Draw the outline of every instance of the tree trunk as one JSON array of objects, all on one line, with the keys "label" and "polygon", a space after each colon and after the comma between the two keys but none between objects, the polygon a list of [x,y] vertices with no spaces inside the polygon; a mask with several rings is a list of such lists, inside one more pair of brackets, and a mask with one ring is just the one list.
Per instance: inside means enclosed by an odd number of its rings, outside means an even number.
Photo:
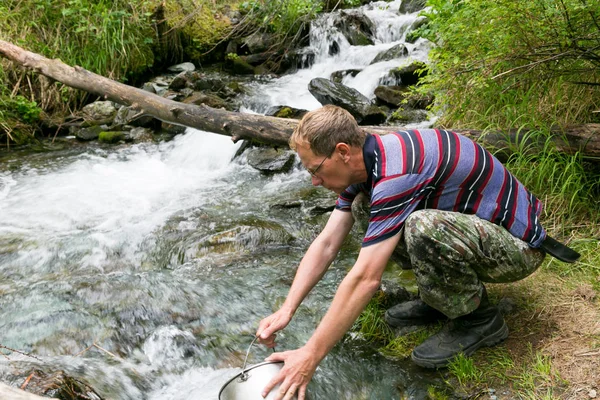
[{"label": "tree trunk", "polygon": [[[86,91],[123,105],[139,110],[143,114],[152,116],[165,122],[194,128],[215,133],[231,136],[234,142],[245,139],[276,146],[285,146],[298,121],[252,114],[245,114],[172,101],[146,91],[125,85],[88,71],[78,66],[71,67],[56,59],[52,60],[26,50],[7,42],[0,40],[0,54],[23,66],[71,87]],[[570,127],[561,131],[556,131],[550,139],[560,151],[570,154],[580,153],[586,157],[600,161],[600,124],[589,124]],[[515,131],[503,133],[482,133],[482,131],[458,129],[454,131],[478,140],[482,145],[503,149],[509,154],[517,147],[522,149],[526,147],[532,151],[537,151],[546,144],[531,140],[527,133]],[[400,127],[390,127],[377,126],[363,128],[373,133],[383,133],[404,129]]]}]

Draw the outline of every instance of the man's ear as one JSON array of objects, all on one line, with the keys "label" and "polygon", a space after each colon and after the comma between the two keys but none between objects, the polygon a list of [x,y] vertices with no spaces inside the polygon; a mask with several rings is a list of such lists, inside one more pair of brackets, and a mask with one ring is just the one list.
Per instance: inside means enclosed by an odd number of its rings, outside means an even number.
[{"label": "man's ear", "polygon": [[336,144],[336,150],[340,155],[342,159],[344,162],[348,162],[350,158],[351,154],[351,150],[349,145],[345,143],[341,142]]}]

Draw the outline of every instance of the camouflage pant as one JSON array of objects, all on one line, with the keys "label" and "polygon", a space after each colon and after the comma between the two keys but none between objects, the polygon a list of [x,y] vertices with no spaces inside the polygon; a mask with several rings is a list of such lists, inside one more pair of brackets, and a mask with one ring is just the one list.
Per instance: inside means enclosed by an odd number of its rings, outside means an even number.
[{"label": "camouflage pant", "polygon": [[[513,236],[504,228],[473,215],[430,209],[413,212],[405,222],[401,239],[392,257],[397,263],[413,268],[421,299],[426,303],[442,312],[450,318],[454,318],[470,313],[478,307],[483,292],[483,282],[500,283],[513,282],[525,278],[536,270],[546,256],[542,250],[530,248],[527,243]],[[358,197],[353,206],[353,214],[363,229],[368,225],[366,206],[356,206],[362,202]]]}]

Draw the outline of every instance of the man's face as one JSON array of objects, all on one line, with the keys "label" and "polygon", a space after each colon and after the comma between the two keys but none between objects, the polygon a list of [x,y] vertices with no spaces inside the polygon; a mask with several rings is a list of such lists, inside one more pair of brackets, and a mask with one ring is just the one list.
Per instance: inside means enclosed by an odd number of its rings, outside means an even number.
[{"label": "man's face", "polygon": [[329,157],[325,156],[319,156],[315,155],[307,143],[297,144],[296,150],[304,166],[311,175],[312,183],[315,187],[320,185],[339,194],[349,186],[348,178],[345,175],[345,165],[337,153],[336,148]]}]

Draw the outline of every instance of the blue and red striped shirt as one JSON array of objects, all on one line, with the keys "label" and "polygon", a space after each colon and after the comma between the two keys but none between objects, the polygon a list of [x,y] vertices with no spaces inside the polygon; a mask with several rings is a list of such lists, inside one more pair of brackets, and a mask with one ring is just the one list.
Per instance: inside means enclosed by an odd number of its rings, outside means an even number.
[{"label": "blue and red striped shirt", "polygon": [[363,247],[379,242],[395,235],[400,231],[407,217],[414,211],[422,209],[435,209],[473,214],[506,228],[512,235],[525,241],[532,247],[539,247],[547,234],[538,220],[542,209],[541,202],[532,194],[491,154],[478,144],[467,138],[451,131],[427,129],[402,131],[385,135],[368,135],[363,150],[368,176],[367,182],[352,185],[339,195],[335,208],[350,212],[353,199],[361,191],[370,197],[371,211],[368,228],[363,241]]}]

